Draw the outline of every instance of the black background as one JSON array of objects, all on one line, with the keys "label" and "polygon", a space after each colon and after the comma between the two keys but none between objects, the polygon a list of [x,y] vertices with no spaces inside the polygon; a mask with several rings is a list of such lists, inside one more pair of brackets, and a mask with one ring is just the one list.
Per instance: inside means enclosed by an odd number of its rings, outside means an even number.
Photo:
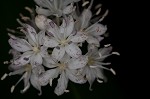
[{"label": "black background", "polygon": [[[37,91],[32,87],[24,94],[20,94],[20,90],[23,89],[23,82],[18,85],[15,90],[11,95],[10,90],[11,86],[17,82],[20,77],[18,76],[14,76],[6,78],[4,81],[0,81],[0,97],[1,99],[5,98],[12,99],[23,99],[32,98],[30,99],[37,98],[55,98],[80,99],[131,99],[133,92],[133,83],[131,82],[132,76],[130,76],[130,71],[129,66],[125,63],[122,64],[121,59],[123,55],[122,56],[121,48],[121,40],[122,40],[121,36],[125,31],[121,28],[125,25],[121,26],[125,19],[121,16],[122,12],[122,11],[120,7],[123,2],[119,3],[110,0],[95,0],[95,5],[99,2],[103,4],[103,10],[109,9],[109,13],[108,15],[103,22],[103,24],[107,24],[108,28],[108,32],[110,33],[110,37],[103,42],[101,43],[111,43],[114,48],[113,51],[118,51],[121,55],[120,57],[113,56],[111,60],[112,62],[112,69],[113,67],[117,74],[118,75],[114,76],[108,72],[106,72],[106,76],[108,77],[108,82],[103,84],[98,84],[96,81],[93,85],[93,91],[89,91],[88,88],[88,83],[84,84],[85,85],[80,85],[69,82],[68,88],[72,92],[65,94],[61,96],[56,96],[53,92],[54,88],[49,87],[49,85],[45,87],[42,87],[43,93],[41,97],[37,95],[38,91]],[[6,29],[7,27],[15,29],[18,25],[17,21],[16,23],[16,18],[20,18],[18,14],[21,12],[23,13],[27,13],[24,9],[25,6],[34,7],[34,2],[31,0],[2,0],[0,4],[1,9],[0,14],[0,65],[0,76],[2,76],[6,71],[8,74],[8,66],[3,64],[3,61],[11,59],[9,58],[8,52],[10,48],[9,44],[8,43],[8,38]]]}]

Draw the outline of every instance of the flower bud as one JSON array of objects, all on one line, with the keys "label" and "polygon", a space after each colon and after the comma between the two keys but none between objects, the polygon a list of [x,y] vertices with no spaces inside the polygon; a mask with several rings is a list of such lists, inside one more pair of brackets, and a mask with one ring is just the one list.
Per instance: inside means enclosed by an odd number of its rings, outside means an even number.
[{"label": "flower bud", "polygon": [[37,27],[41,30],[45,30],[46,28],[46,22],[47,18],[43,15],[37,15],[35,18],[35,23]]}]

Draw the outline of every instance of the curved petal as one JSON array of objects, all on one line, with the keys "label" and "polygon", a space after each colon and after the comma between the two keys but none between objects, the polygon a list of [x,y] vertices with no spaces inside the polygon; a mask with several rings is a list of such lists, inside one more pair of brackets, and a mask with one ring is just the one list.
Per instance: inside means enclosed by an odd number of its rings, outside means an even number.
[{"label": "curved petal", "polygon": [[33,42],[37,44],[38,44],[37,38],[37,34],[34,28],[27,24],[26,25],[26,32],[27,30],[26,35],[28,35],[27,38],[28,36],[31,37],[27,39],[32,39]]},{"label": "curved petal", "polygon": [[46,9],[45,9],[41,7],[36,6],[36,14],[37,12],[40,16],[41,15],[49,16],[53,14],[50,10]]},{"label": "curved petal", "polygon": [[73,3],[71,3],[71,4],[64,8],[62,12],[65,14],[70,14],[71,13],[75,10],[75,6],[74,8]]},{"label": "curved petal", "polygon": [[98,23],[94,24],[87,28],[85,31],[86,32],[90,34],[95,36],[102,35],[107,31],[107,26],[102,25],[102,24],[101,24]]},{"label": "curved petal", "polygon": [[41,54],[40,53],[36,53],[32,55],[31,60],[31,65],[41,65],[43,61],[42,58]]},{"label": "curved petal", "polygon": [[71,57],[66,53],[65,54],[63,57],[64,58],[61,58],[60,62],[63,63],[68,63],[69,62]]},{"label": "curved petal", "polygon": [[80,75],[78,75],[76,74],[77,70],[73,70],[67,69],[66,72],[69,79],[70,80],[75,83],[82,84],[86,83],[87,80],[86,80],[82,74]]},{"label": "curved petal", "polygon": [[77,43],[85,41],[88,37],[84,32],[76,32],[78,33],[74,36],[71,37],[73,38],[69,39],[73,42]]},{"label": "curved petal", "polygon": [[14,61],[13,63],[16,67],[25,65],[30,62],[30,58],[33,53],[34,52],[27,52],[25,53],[19,58],[15,60]]},{"label": "curved petal", "polygon": [[51,38],[45,37],[45,40],[44,45],[48,47],[54,47],[58,46],[59,43],[58,43],[54,37],[49,37]]},{"label": "curved petal", "polygon": [[10,46],[14,49],[20,52],[23,52],[31,50],[33,48],[31,46],[26,40],[17,38],[16,39],[10,38],[9,41]]},{"label": "curved petal", "polygon": [[97,39],[92,36],[88,36],[87,40],[86,41],[90,44],[94,44],[99,47],[100,45],[98,39]]},{"label": "curved petal", "polygon": [[64,0],[63,5],[63,7],[66,6],[71,3],[81,1],[79,0]]},{"label": "curved petal", "polygon": [[68,66],[70,69],[76,69],[83,68],[85,65],[86,67],[86,65],[88,61],[88,57],[86,56],[81,56],[77,58],[73,58],[69,61]]},{"label": "curved petal", "polygon": [[38,34],[38,43],[39,45],[43,45],[45,40],[45,31],[40,31]]},{"label": "curved petal", "polygon": [[53,79],[57,77],[59,73],[59,69],[55,68],[57,69],[52,69],[48,70],[39,76],[39,82],[41,86],[44,86],[48,84],[51,78]]},{"label": "curved petal", "polygon": [[104,80],[106,83],[107,79],[105,76],[102,68],[92,68],[95,69],[95,72],[94,72],[96,76],[97,77]]},{"label": "curved petal", "polygon": [[52,5],[50,1],[48,0],[34,0],[35,3],[42,7],[49,8],[49,7],[52,8]]},{"label": "curved petal", "polygon": [[72,43],[68,45],[65,47],[65,49],[68,55],[70,55],[72,57],[77,58],[81,56],[82,54],[81,50],[80,49],[76,44]]},{"label": "curved petal", "polygon": [[50,33],[57,39],[59,38],[59,28],[52,20],[48,19],[47,20],[46,22],[47,26],[47,31]]},{"label": "curved petal", "polygon": [[91,16],[92,18],[92,13],[89,9],[85,9],[82,13],[80,20],[81,22],[81,29],[83,29],[87,28],[90,22]]},{"label": "curved petal", "polygon": [[13,58],[14,59],[15,59],[21,56],[21,53],[14,49],[10,49],[9,52],[9,54],[12,54]]},{"label": "curved petal", "polygon": [[109,55],[109,54],[112,50],[112,46],[108,46],[110,47],[106,47],[99,49],[99,54],[101,54],[101,56]]},{"label": "curved petal", "polygon": [[39,95],[43,94],[42,93],[41,86],[39,82],[38,75],[32,73],[31,78],[30,76],[30,81],[33,87],[40,91]]},{"label": "curved petal", "polygon": [[44,57],[43,60],[43,65],[49,68],[53,68],[56,67],[55,63],[56,65],[56,60],[53,58],[49,56],[50,57]]},{"label": "curved petal", "polygon": [[88,81],[90,85],[89,89],[92,90],[92,87],[91,89],[93,82],[94,82],[96,77],[95,72],[97,72],[93,69],[90,69],[88,66],[86,69],[86,78]]},{"label": "curved petal", "polygon": [[61,72],[63,73],[61,74],[59,79],[58,80],[57,86],[56,87],[54,91],[54,93],[58,95],[58,96],[63,94],[65,91],[68,85],[68,78],[66,76],[65,72]]},{"label": "curved petal", "polygon": [[64,55],[65,53],[65,48],[61,46],[59,47],[54,48],[54,49],[52,53],[52,57],[58,60],[59,62]]},{"label": "curved petal", "polygon": [[72,16],[67,16],[69,17],[65,17],[63,20],[63,24],[62,22],[61,28],[64,28],[64,37],[67,38],[72,32],[74,28],[74,21]]}]

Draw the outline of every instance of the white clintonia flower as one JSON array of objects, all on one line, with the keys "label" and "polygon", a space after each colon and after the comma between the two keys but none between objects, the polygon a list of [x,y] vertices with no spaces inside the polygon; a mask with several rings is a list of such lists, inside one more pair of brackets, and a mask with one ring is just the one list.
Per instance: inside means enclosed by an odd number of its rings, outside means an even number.
[{"label": "white clintonia flower", "polygon": [[18,59],[14,60],[13,64],[19,66],[25,65],[26,64],[30,62],[33,65],[38,65],[42,64],[42,57],[44,57],[47,52],[46,53],[47,48],[44,46],[42,46],[44,41],[43,38],[44,36],[45,38],[45,34],[44,31],[41,31],[37,34],[35,30],[29,25],[25,24],[25,27],[26,31],[24,30],[25,31],[21,30],[26,34],[27,38],[27,40],[25,39],[19,38],[9,34],[10,38],[9,40],[9,44],[10,44],[12,48],[19,52],[23,52],[23,53]]},{"label": "white clintonia flower", "polygon": [[3,79],[1,77],[1,81],[2,80],[7,77],[7,76],[18,75],[22,74],[22,76],[16,84],[12,86],[10,92],[11,90],[11,94],[13,92],[15,88],[21,81],[22,79],[24,82],[24,89],[19,92],[23,93],[26,92],[29,88],[31,83],[33,87],[40,91],[39,95],[43,94],[42,93],[41,88],[41,86],[38,81],[38,76],[45,71],[43,66],[38,65],[40,66],[34,66],[33,70],[32,67],[30,64],[25,64],[27,65],[22,66],[18,69],[16,69],[14,65],[12,68],[12,64],[11,67],[12,69],[13,67],[13,72],[8,73],[10,74],[5,74],[3,77]]},{"label": "white clintonia flower", "polygon": [[77,31],[81,31],[85,36],[86,34],[88,38],[85,40],[90,44],[94,44],[99,47],[99,43],[102,39],[103,41],[103,37],[100,36],[102,35],[106,32],[107,28],[107,27],[99,23],[100,20],[99,20],[93,24],[91,24],[92,13],[90,9],[91,9],[92,5],[94,0],[91,0],[91,2],[88,8],[83,10],[83,11],[80,16],[79,16],[75,14],[74,16],[76,20],[76,22],[75,26],[77,30]]},{"label": "white clintonia flower", "polygon": [[90,84],[90,88],[88,89],[92,90],[91,88],[93,83],[95,80],[96,78],[98,82],[101,83],[104,81],[102,80],[106,81],[106,77],[104,76],[103,71],[104,69],[107,70],[111,71],[115,76],[115,73],[113,69],[111,67],[110,69],[102,65],[108,65],[111,63],[103,63],[103,60],[109,56],[113,54],[108,54],[111,52],[112,48],[110,45],[110,47],[104,48],[99,49],[99,52],[97,48],[95,48],[93,49],[89,47],[88,52],[86,55],[87,55],[88,59],[87,65],[84,67],[83,71],[83,75],[85,75],[87,80],[88,80],[89,84]]},{"label": "white clintonia flower", "polygon": [[81,0],[34,0],[40,7],[37,6],[36,8],[36,12],[39,14],[41,14],[47,16],[54,15],[58,17],[62,16],[64,14],[69,14],[76,9],[75,8],[73,5],[73,2],[77,2]]},{"label": "white clintonia flower", "polygon": [[49,35],[53,35],[49,37],[47,36],[45,39],[44,45],[48,47],[54,48],[53,53],[52,51],[52,56],[58,60],[59,60],[64,56],[65,52],[72,57],[78,58],[82,53],[80,49],[77,45],[77,43],[85,41],[87,38],[86,36],[81,33],[78,32],[77,34],[75,33],[74,28],[74,21],[72,17],[73,16],[68,16],[70,17],[66,17],[63,21],[62,25],[59,28],[52,20],[48,19],[47,21],[48,27],[47,25],[47,30]]},{"label": "white clintonia flower", "polygon": [[40,81],[41,85],[45,86],[46,85],[50,82],[50,85],[52,85],[52,81],[53,79],[58,77],[59,73],[60,75],[60,76],[58,80],[58,83],[56,87],[54,92],[58,95],[60,95],[64,93],[67,87],[68,83],[69,79],[70,80],[76,83],[82,84],[86,82],[86,81],[83,76],[84,75],[78,75],[79,70],[84,67],[87,63],[87,56],[80,56],[78,59],[74,58],[70,58],[66,53],[63,58],[60,61],[60,62],[57,61],[51,57],[46,57],[44,60],[44,65],[49,68],[55,68],[53,69],[48,70],[39,77],[39,83]]}]

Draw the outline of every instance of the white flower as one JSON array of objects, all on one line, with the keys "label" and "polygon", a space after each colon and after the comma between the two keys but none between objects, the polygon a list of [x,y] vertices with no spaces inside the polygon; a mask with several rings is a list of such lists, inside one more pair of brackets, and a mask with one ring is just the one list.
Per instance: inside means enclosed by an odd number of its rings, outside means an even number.
[{"label": "white flower", "polygon": [[48,84],[49,82],[51,86],[52,85],[52,81],[53,79],[58,77],[59,73],[60,75],[60,77],[59,77],[57,85],[54,91],[57,95],[60,95],[64,93],[67,88],[68,82],[70,80],[76,83],[82,84],[86,82],[86,80],[82,75],[78,75],[80,70],[80,68],[82,68],[86,65],[87,61],[87,57],[85,56],[80,56],[78,59],[74,58],[70,58],[71,57],[66,54],[65,54],[63,58],[59,62],[55,60],[51,57],[46,57],[44,60],[44,65],[49,68],[50,68],[52,69],[48,70],[39,77],[39,82],[44,86]]},{"label": "white flower", "polygon": [[101,48],[98,52],[98,49],[97,48],[91,49],[89,49],[87,54],[86,54],[88,57],[88,62],[86,66],[84,67],[83,71],[83,75],[85,75],[87,80],[88,80],[88,81],[90,85],[89,89],[92,90],[91,88],[93,83],[95,80],[96,78],[98,82],[101,83],[104,81],[102,80],[106,81],[106,77],[104,76],[103,69],[111,71],[114,75],[115,73],[114,71],[111,67],[110,69],[106,67],[102,66],[104,65],[108,65],[111,63],[104,63],[103,60],[107,57],[113,54],[108,54],[111,52],[112,48],[113,47],[109,47],[105,48]]},{"label": "white flower", "polygon": [[42,57],[43,57],[47,54],[46,50],[47,52],[47,47],[43,46],[44,39],[45,35],[45,32],[43,31],[41,31],[37,34],[35,30],[29,25],[25,24],[25,29],[27,30],[21,30],[26,34],[27,40],[25,39],[19,38],[9,34],[10,37],[9,42],[10,46],[14,49],[19,52],[23,52],[23,53],[19,58],[14,60],[13,64],[17,66],[22,66],[30,62],[33,65],[38,65],[42,64]]},{"label": "white flower", "polygon": [[83,10],[84,11],[80,14],[82,15],[77,16],[79,15],[75,14],[74,17],[76,19],[75,26],[77,31],[80,31],[86,35],[87,35],[88,38],[85,40],[90,44],[94,44],[99,47],[99,43],[102,39],[103,41],[103,37],[100,36],[102,35],[106,32],[107,28],[107,27],[99,23],[99,20],[93,24],[91,23],[92,13],[90,9],[91,9],[93,2],[93,0],[92,0],[88,8]]},{"label": "white flower", "polygon": [[77,2],[81,0],[34,0],[40,7],[37,6],[36,8],[36,12],[39,14],[41,14],[47,16],[54,15],[58,17],[62,16],[64,14],[69,14],[76,9],[75,8],[73,5],[74,2]]},{"label": "white flower", "polygon": [[24,88],[25,89],[21,90],[21,94],[22,93],[26,92],[29,88],[30,86],[30,82],[33,86],[33,87],[40,91],[39,95],[41,95],[42,91],[41,92],[41,87],[38,81],[38,76],[45,71],[43,66],[37,66],[32,69],[32,66],[29,64],[27,64],[23,66],[18,69],[11,67],[15,70],[14,71],[9,73],[8,75],[10,76],[20,74],[18,75],[22,74],[22,76],[16,84],[11,87],[11,94],[13,92],[15,88],[21,81],[22,79],[24,82]]},{"label": "white flower", "polygon": [[68,16],[70,17],[66,17],[63,21],[62,25],[59,28],[52,20],[48,19],[47,22],[48,26],[47,29],[48,33],[47,33],[50,37],[47,36],[45,39],[45,41],[44,45],[48,47],[54,48],[53,53],[52,51],[52,56],[58,60],[59,60],[64,56],[65,52],[72,57],[78,58],[82,53],[80,49],[77,45],[77,43],[85,41],[88,38],[85,35],[79,32],[75,35],[76,32],[74,30],[74,21],[72,17],[73,16]]}]

